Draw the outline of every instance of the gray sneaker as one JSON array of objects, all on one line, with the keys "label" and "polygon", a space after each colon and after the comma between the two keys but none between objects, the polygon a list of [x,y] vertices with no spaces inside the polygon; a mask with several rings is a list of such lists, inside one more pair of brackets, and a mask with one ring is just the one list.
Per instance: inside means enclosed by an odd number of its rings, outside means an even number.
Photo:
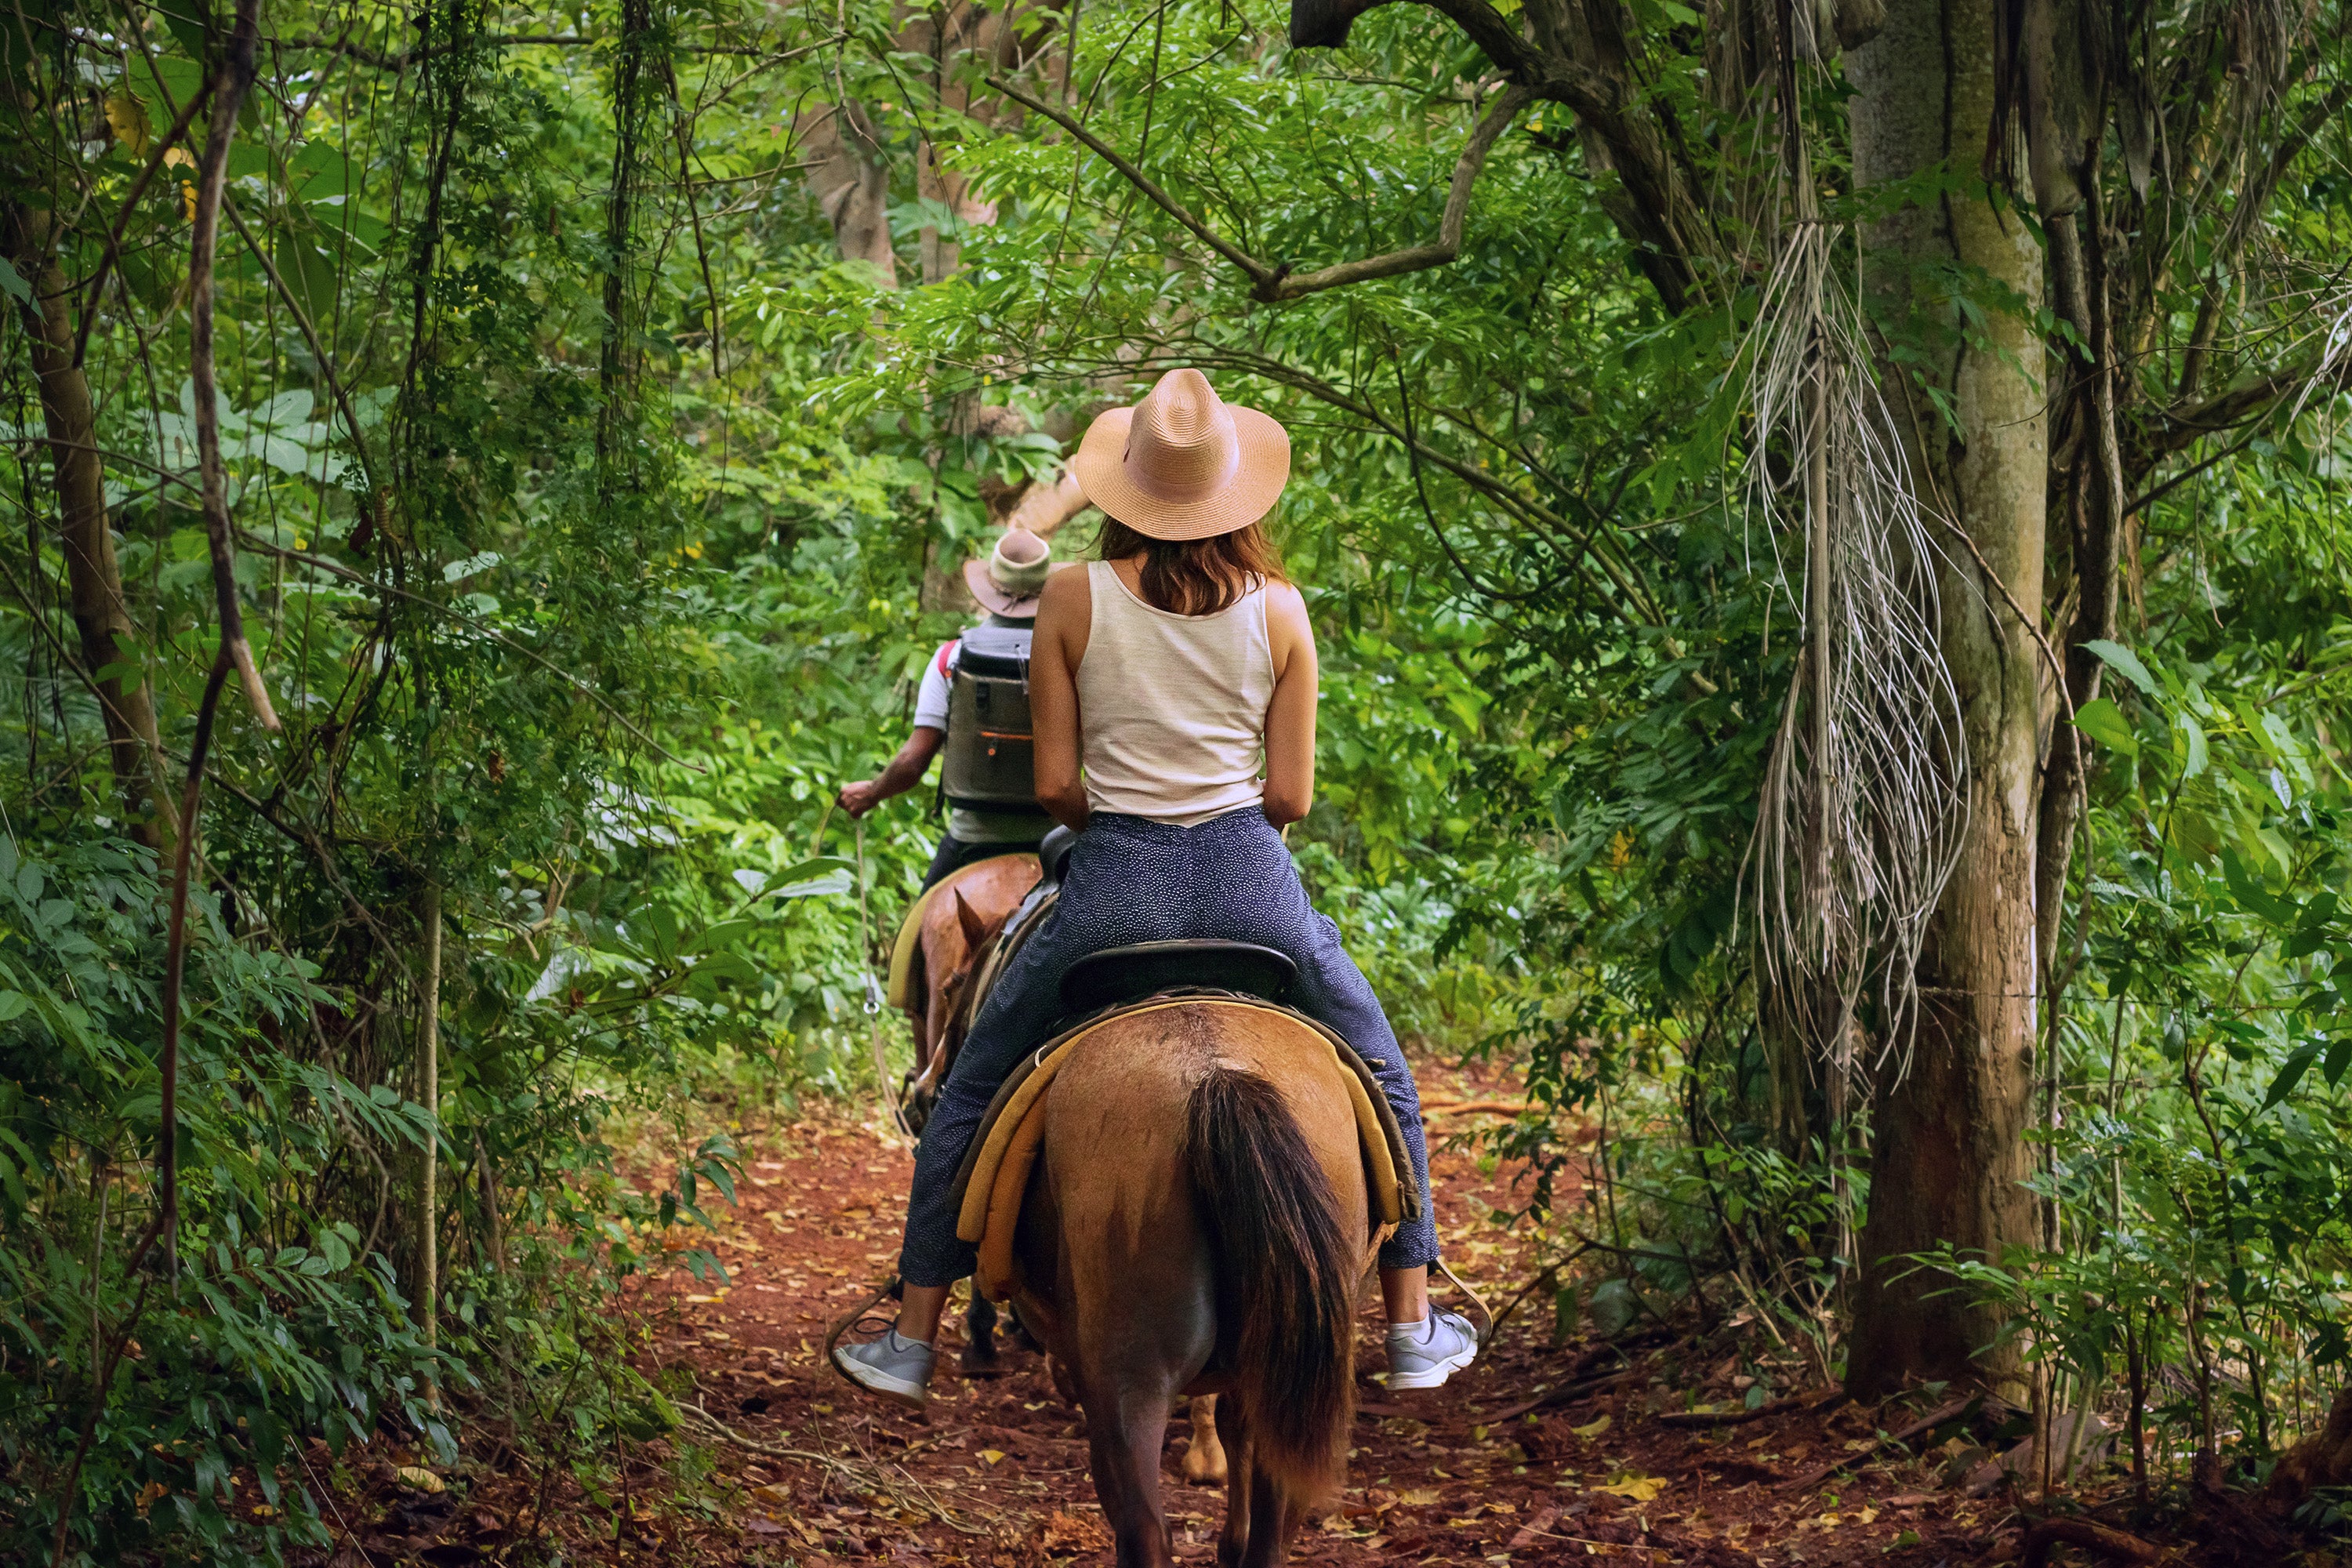
[{"label": "gray sneaker", "polygon": [[919,1409],[926,1407],[936,1353],[929,1343],[900,1336],[893,1323],[879,1338],[857,1343],[836,1343],[830,1355],[834,1366],[846,1379],[867,1391]]},{"label": "gray sneaker", "polygon": [[1454,1373],[1470,1365],[1478,1352],[1477,1336],[1470,1321],[1457,1314],[1433,1307],[1428,1319],[1419,1323],[1391,1325],[1388,1331],[1387,1350],[1390,1371],[1385,1386],[1392,1392],[1433,1389],[1443,1385]]}]

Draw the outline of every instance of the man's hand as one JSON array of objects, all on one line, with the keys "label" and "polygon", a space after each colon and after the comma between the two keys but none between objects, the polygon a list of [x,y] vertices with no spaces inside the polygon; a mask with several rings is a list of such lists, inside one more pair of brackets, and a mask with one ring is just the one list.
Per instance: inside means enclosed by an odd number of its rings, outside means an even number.
[{"label": "man's hand", "polygon": [[919,783],[943,740],[944,731],[933,726],[918,726],[878,777],[845,784],[836,795],[836,804],[854,818],[862,816],[885,801],[904,793]]}]

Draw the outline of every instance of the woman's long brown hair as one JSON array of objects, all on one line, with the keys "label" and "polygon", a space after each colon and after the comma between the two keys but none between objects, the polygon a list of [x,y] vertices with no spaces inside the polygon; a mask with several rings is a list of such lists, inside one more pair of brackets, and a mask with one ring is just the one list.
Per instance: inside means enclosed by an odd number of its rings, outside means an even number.
[{"label": "woman's long brown hair", "polygon": [[1141,597],[1155,608],[1186,616],[1213,614],[1233,605],[1260,583],[1288,583],[1279,552],[1261,523],[1205,539],[1175,542],[1153,538],[1106,515],[1097,540],[1101,556],[1107,562],[1143,556],[1140,573]]}]

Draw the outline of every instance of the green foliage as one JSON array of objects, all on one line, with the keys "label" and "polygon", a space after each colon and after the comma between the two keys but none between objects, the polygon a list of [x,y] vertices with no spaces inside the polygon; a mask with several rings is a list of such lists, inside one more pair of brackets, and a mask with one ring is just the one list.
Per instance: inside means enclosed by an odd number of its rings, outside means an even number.
[{"label": "green foliage", "polygon": [[[1528,1203],[1583,1274],[1561,1310],[1730,1306],[1811,1376],[1832,1376],[1868,1192],[1866,1116],[1840,1115],[1785,1041],[1759,1026],[1741,884],[1761,779],[1801,646],[1779,562],[1796,542],[1751,529],[1726,501],[1743,464],[1741,336],[1756,298],[1738,269],[1705,279],[1721,306],[1676,315],[1619,222],[1627,197],[1559,105],[1536,104],[1496,142],[1457,260],[1276,305],[1076,141],[932,59],[877,9],[271,10],[219,259],[223,453],[247,623],[286,722],[272,737],[232,694],[203,817],[183,1065],[179,1231],[131,1272],[126,1260],[156,1211],[157,847],[169,837],[129,801],[94,685],[125,679],[151,694],[175,781],[213,648],[213,582],[195,501],[185,161],[158,162],[222,24],[176,7],[68,7],[0,44],[0,666],[22,716],[0,734],[0,1528],[5,1551],[45,1554],[84,1421],[68,1542],[88,1560],[278,1558],[315,1537],[310,1447],[374,1430],[448,1435],[418,1401],[429,1370],[460,1424],[480,1408],[527,1414],[518,1440],[586,1474],[669,1420],[663,1394],[624,1370],[623,1282],[716,1261],[690,1244],[735,1151],[680,1109],[867,1090],[869,980],[936,834],[925,790],[852,826],[830,802],[898,740],[920,664],[958,620],[938,575],[980,543],[1093,411],[1194,363],[1295,440],[1295,480],[1273,521],[1307,595],[1325,665],[1318,800],[1297,858],[1402,1028],[1431,1047],[1487,1054],[1519,1072],[1538,1107],[1499,1150],[1534,1162]],[[2135,508],[2126,635],[2092,644],[2104,694],[2072,715],[2095,756],[2037,1114],[2045,1245],[2006,1259],[1937,1258],[1958,1283],[2001,1299],[2025,1349],[2087,1399],[2121,1379],[2178,1450],[2246,1426],[2252,1458],[2341,1378],[2348,1079],[2340,739],[2351,602],[2336,487],[2347,458],[2322,395],[2252,428],[2241,447],[2148,416],[2147,452],[2213,460]],[[1358,20],[1345,53],[1307,56],[1272,4],[1022,14],[1027,75],[1192,213],[1289,274],[1427,241],[1486,68],[1443,20],[1408,5]],[[90,668],[26,309],[47,264],[94,405],[125,623]],[[2298,319],[2242,301],[2227,203],[2179,203],[2194,264],[2135,372],[2161,405],[2209,309],[2211,385],[2252,383]],[[1640,108],[1685,128],[1702,166],[1727,182],[1759,157],[1756,121],[1724,109],[1680,6],[1639,5]],[[803,185],[819,116],[844,93],[866,106],[901,288],[843,258]],[[2280,276],[2333,274],[2352,189],[2330,173],[2347,133],[2328,116],[2260,216]],[[1891,365],[1981,346],[2021,301],[1958,271],[1874,303]],[[1832,100],[1815,166],[1833,220],[1881,218],[1981,177],[1933,170],[1898,190],[1853,190]],[[439,897],[440,1102],[417,1104],[428,888]],[[438,1228],[438,1353],[428,1352],[410,1298],[420,1218]],[[613,1147],[624,1127],[664,1149],[677,1175],[649,1184]],[[415,1170],[429,1146],[446,1179],[436,1213],[416,1214]],[[2032,317],[2053,344],[2084,341],[2049,310]]]}]

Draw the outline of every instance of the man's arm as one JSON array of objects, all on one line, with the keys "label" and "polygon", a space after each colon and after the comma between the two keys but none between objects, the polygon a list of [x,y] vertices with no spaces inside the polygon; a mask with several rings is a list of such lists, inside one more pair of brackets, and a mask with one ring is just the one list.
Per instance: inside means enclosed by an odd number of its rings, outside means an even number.
[{"label": "man's arm", "polygon": [[853,817],[862,816],[883,802],[910,789],[919,783],[941,746],[945,731],[930,725],[917,725],[904,744],[878,776],[843,786],[836,803]]}]

